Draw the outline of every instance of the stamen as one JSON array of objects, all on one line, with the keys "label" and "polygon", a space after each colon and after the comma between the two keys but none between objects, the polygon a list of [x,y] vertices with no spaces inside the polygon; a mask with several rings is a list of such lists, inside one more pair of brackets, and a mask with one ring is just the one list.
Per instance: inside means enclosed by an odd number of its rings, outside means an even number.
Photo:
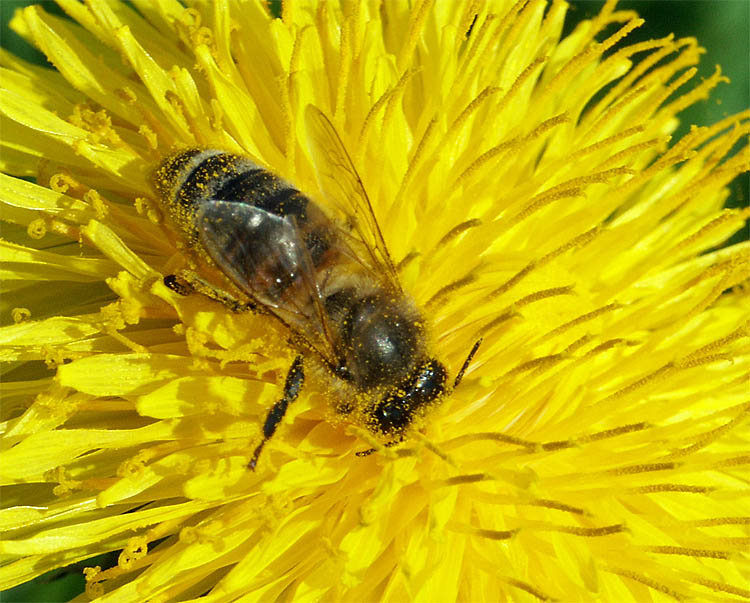
[{"label": "stamen", "polygon": [[[633,183],[639,183],[668,168],[681,162],[691,158],[694,154],[694,147],[698,145],[700,141],[705,135],[701,128],[694,128],[679,140],[650,166],[639,173],[637,179],[633,179]],[[627,184],[632,186],[636,185],[629,182]],[[679,192],[684,196],[684,191]]]},{"label": "stamen", "polygon": [[362,45],[363,29],[365,24],[363,17],[362,4],[357,2],[345,5],[345,9],[352,12],[346,18],[351,24],[352,35],[350,36],[352,56],[358,61],[361,55],[362,49]]},{"label": "stamen", "polygon": [[428,124],[415,150],[410,159],[405,173],[403,177],[396,195],[394,205],[398,206],[404,195],[407,187],[410,183],[417,166],[421,163],[425,149],[430,141],[435,130],[435,126],[438,120],[434,117]]},{"label": "stamen", "polygon": [[716,488],[705,486],[699,486],[688,484],[661,483],[663,484],[650,484],[648,485],[625,489],[626,492],[641,494],[645,493],[678,492],[698,494],[708,494],[714,491]]},{"label": "stamen", "polygon": [[[469,495],[472,499],[501,506],[528,506],[545,508],[581,516],[589,516],[590,514],[582,508],[573,506],[554,499],[539,499],[499,494],[480,489],[472,488]],[[496,477],[486,473],[460,475],[428,484],[434,488],[450,487],[457,487],[479,483],[496,481]]]},{"label": "stamen", "polygon": [[496,297],[502,295],[512,288],[528,275],[531,271],[539,266],[539,260],[534,260],[527,265],[499,287],[491,292],[487,297]]},{"label": "stamen", "polygon": [[[492,25],[497,25],[497,15],[489,13],[479,27],[474,23],[468,47],[462,56],[458,68],[458,73],[465,75],[457,77],[456,86],[458,91],[465,85],[465,81],[470,73],[474,73],[475,68],[474,65],[478,52],[479,47],[489,38],[488,33]],[[462,97],[457,92],[457,97]],[[518,6],[518,2],[516,5],[513,10]]]},{"label": "stamen", "polygon": [[548,452],[561,450],[571,448],[577,447],[577,442],[574,438],[569,440],[563,440],[546,442],[541,445],[542,450]]},{"label": "stamen", "polygon": [[54,469],[45,472],[43,477],[46,482],[58,482],[58,485],[54,486],[52,490],[53,495],[60,498],[67,498],[71,493],[81,489],[82,481],[71,479],[66,468],[60,465]]},{"label": "stamen", "polygon": [[148,538],[144,535],[132,537],[123,549],[118,558],[118,566],[126,571],[133,571],[136,567],[137,562],[145,557],[148,552]]},{"label": "stamen", "polygon": [[721,82],[729,83],[730,79],[721,74],[721,68],[717,66],[714,74],[702,82],[691,91],[681,96],[673,102],[663,106],[662,110],[672,114],[676,114],[681,112],[686,108],[701,100],[706,100],[709,96],[709,92]]},{"label": "stamen", "polygon": [[463,435],[441,443],[441,447],[449,449],[456,448],[469,444],[486,440],[526,448],[528,452],[535,452],[540,450],[540,444],[532,441],[526,440],[513,436],[497,432],[483,432]]},{"label": "stamen", "polygon": [[97,220],[104,220],[109,217],[110,212],[106,202],[95,189],[88,189],[83,195],[83,200],[91,206],[95,212]]},{"label": "stamen", "polygon": [[45,218],[37,218],[29,223],[27,229],[27,233],[31,239],[39,240],[42,239],[46,234],[48,229],[47,224]]},{"label": "stamen", "polygon": [[637,144],[632,145],[610,156],[595,167],[599,169],[615,164],[623,163],[624,159],[631,156],[641,157],[651,149],[657,147],[665,147],[668,143],[671,137],[665,136],[663,137],[653,138]]},{"label": "stamen", "polygon": [[104,595],[104,587],[102,583],[108,580],[113,580],[127,573],[117,566],[112,567],[102,571],[99,565],[94,567],[88,567],[84,568],[83,572],[86,582],[85,591],[87,596],[92,600],[100,597]]},{"label": "stamen", "polygon": [[611,303],[602,307],[582,315],[558,327],[544,335],[542,339],[550,339],[559,335],[565,331],[572,328],[599,317],[609,312],[626,307],[622,304],[616,303]]},{"label": "stamen", "polygon": [[404,258],[398,262],[396,266],[396,271],[401,274],[405,268],[415,259],[420,256],[420,253],[416,251],[410,251]]},{"label": "stamen", "polygon": [[700,558],[708,558],[728,560],[731,558],[729,553],[724,551],[715,551],[711,550],[672,546],[644,546],[640,549],[650,552],[659,554],[678,555],[688,556]]},{"label": "stamen", "polygon": [[634,580],[652,589],[663,593],[679,601],[685,600],[687,597],[648,577],[630,570],[614,567],[605,567],[603,570],[616,575]]},{"label": "stamen", "polygon": [[600,43],[594,43],[568,61],[554,76],[543,91],[538,102],[543,103],[551,95],[567,84],[573,77],[629,33],[644,23],[644,19],[632,19],[611,36]]},{"label": "stamen", "polygon": [[696,75],[698,71],[697,68],[691,68],[684,73],[675,81],[665,88],[660,95],[654,99],[653,104],[654,107],[661,107],[662,111],[669,113],[669,105],[662,105],[675,91],[685,84]]},{"label": "stamen", "polygon": [[673,363],[669,363],[656,370],[625,387],[609,395],[595,403],[596,406],[606,403],[629,396],[629,395],[651,383],[664,378],[677,370]]},{"label": "stamen", "polygon": [[478,483],[485,481],[491,481],[494,479],[491,475],[484,473],[480,473],[476,474],[469,474],[461,475],[435,482],[434,487],[447,487]]},{"label": "stamen", "polygon": [[49,185],[52,190],[59,193],[68,194],[69,189],[72,188],[74,192],[86,190],[80,183],[67,173],[54,173],[49,180]]},{"label": "stamen", "polygon": [[455,187],[463,186],[466,180],[477,172],[482,167],[490,162],[502,153],[519,147],[540,137],[549,130],[570,121],[569,117],[565,114],[561,114],[548,119],[541,123],[535,129],[525,136],[519,136],[501,143],[485,152],[475,160],[456,178]]},{"label": "stamen", "polygon": [[337,76],[338,74],[338,80],[335,93],[335,103],[333,117],[337,116],[342,114],[347,96],[351,71],[352,56],[350,50],[350,31],[351,27],[349,19],[344,19],[340,29],[340,39]]},{"label": "stamen", "polygon": [[101,309],[104,331],[111,337],[129,349],[136,353],[148,353],[148,348],[130,339],[119,331],[126,328],[128,323],[133,324],[132,316],[128,319],[128,313],[124,306],[124,302],[120,300]]},{"label": "stamen", "polygon": [[684,358],[683,361],[691,361],[696,358],[715,352],[733,342],[746,337],[750,337],[750,321],[724,337],[715,340],[699,348],[695,351]]},{"label": "stamen", "polygon": [[629,466],[625,466],[607,470],[604,472],[612,475],[619,476],[661,471],[673,470],[679,467],[679,463],[666,462],[662,463],[641,464]]},{"label": "stamen", "polygon": [[731,467],[735,467],[750,464],[750,455],[740,455],[742,456],[730,457],[725,459],[721,461],[715,463],[712,465],[718,468]]},{"label": "stamen", "polygon": [[500,88],[496,87],[487,86],[471,101],[447,129],[446,138],[450,136],[454,136],[467,120],[471,114],[479,108],[483,101],[487,100],[493,95],[500,91]]},{"label": "stamen", "polygon": [[465,39],[474,25],[477,18],[478,20],[479,11],[483,6],[479,0],[472,0],[464,6],[464,14],[456,28],[457,34],[459,38],[459,43]]},{"label": "stamen", "polygon": [[553,601],[554,599],[546,594],[542,591],[526,583],[514,578],[503,576],[497,576],[499,580],[503,581],[512,586],[528,593],[542,601]]},{"label": "stamen", "polygon": [[466,276],[454,281],[443,287],[430,297],[425,304],[425,307],[429,310],[433,310],[444,302],[446,297],[452,293],[476,281],[476,275],[473,273],[477,270],[478,266],[475,266]]},{"label": "stamen", "polygon": [[750,589],[743,589],[723,582],[719,582],[700,577],[701,576],[691,576],[691,580],[698,584],[705,586],[713,590],[718,591],[725,592],[749,599],[750,599]]},{"label": "stamen", "polygon": [[488,294],[489,297],[499,296],[509,290],[517,284],[533,270],[543,266],[556,257],[569,250],[576,248],[585,246],[592,241],[601,233],[601,226],[597,226],[575,237],[558,248],[539,259],[531,262],[499,287]]},{"label": "stamen", "polygon": [[588,537],[602,537],[625,532],[627,528],[622,524],[613,524],[596,528],[588,528],[576,526],[560,525],[544,522],[531,522],[523,524],[523,531],[549,531],[569,534],[577,536]]},{"label": "stamen", "polygon": [[470,219],[459,224],[454,227],[444,235],[434,247],[432,253],[434,253],[437,249],[446,244],[460,235],[464,232],[472,228],[478,227],[483,223],[478,219]]},{"label": "stamen", "polygon": [[[636,88],[631,88],[617,97],[615,102],[602,111],[601,115],[585,130],[585,125],[581,123],[580,127],[584,132],[584,140],[596,138],[602,130],[607,130],[613,119],[618,119],[619,115],[628,111],[630,106],[635,105],[637,101],[645,96],[649,90],[646,86],[641,86]],[[646,123],[651,116],[644,116],[634,127],[638,127],[639,123]]]},{"label": "stamen", "polygon": [[[368,139],[372,124],[376,115],[383,107],[388,100],[395,92],[395,86],[386,90],[371,107],[366,116],[360,130],[359,138],[361,145],[359,146],[365,146]],[[355,157],[356,161],[360,161],[364,154],[364,151],[358,151]]]},{"label": "stamen", "polygon": [[438,446],[420,432],[414,432],[414,438],[418,440],[428,449],[448,464],[454,467],[457,467],[456,462],[445,452]]},{"label": "stamen", "polygon": [[647,422],[625,425],[591,434],[585,434],[565,440],[555,441],[550,441],[542,443],[525,440],[505,434],[493,432],[468,434],[444,442],[440,445],[445,449],[452,449],[478,441],[487,440],[526,448],[526,453],[532,454],[542,451],[552,451],[582,446],[588,443],[641,431],[651,427]]},{"label": "stamen", "polygon": [[523,318],[523,316],[518,312],[514,310],[510,310],[505,312],[489,322],[485,324],[477,330],[475,332],[471,338],[487,337],[492,334],[495,329],[514,318]]},{"label": "stamen", "polygon": [[510,539],[518,533],[519,529],[511,530],[498,530],[484,529],[452,521],[448,523],[446,527],[450,530],[455,532],[468,534],[494,540],[506,540]]},{"label": "stamen", "polygon": [[[635,82],[645,73],[650,72],[653,66],[666,56],[678,50],[685,42],[674,43],[672,34],[666,38],[652,41],[653,47],[659,49],[647,57],[638,61],[630,71],[601,99],[584,120],[591,124],[588,130],[584,135],[585,140],[603,128],[606,123],[605,115],[609,114],[615,105],[616,100],[627,96],[632,90],[644,88],[642,85],[636,87]],[[641,48],[639,43],[619,51],[610,60],[614,61],[620,58],[627,58],[635,53],[649,48]],[[629,52],[633,48],[633,53]]]},{"label": "stamen", "polygon": [[735,146],[741,146],[746,143],[743,139],[750,133],[750,124],[734,125],[732,132],[726,132],[717,139],[709,140],[709,134],[706,132],[708,143],[697,152],[699,156],[705,157],[705,164],[700,173],[707,175],[696,184],[705,190],[711,187],[716,187],[719,183],[723,185],[728,184],[738,175],[747,171],[750,166],[750,156],[739,153],[734,156],[729,156]]},{"label": "stamen", "polygon": [[[739,126],[746,126],[742,131],[747,132],[747,128],[748,124],[744,121],[750,119],[750,108],[734,115],[731,115],[710,126],[704,126],[709,136],[712,137],[730,128],[736,129]],[[744,164],[747,165],[747,159]]]},{"label": "stamen", "polygon": [[719,361],[723,361],[731,363],[734,359],[734,355],[730,353],[719,353],[717,354],[711,355],[701,358],[688,361],[680,361],[675,365],[680,369],[687,369],[694,368],[708,364],[712,364]]},{"label": "stamen", "polygon": [[510,101],[514,98],[524,85],[534,73],[536,69],[541,67],[547,62],[548,58],[546,57],[538,57],[529,64],[524,69],[516,78],[507,92],[497,104],[497,111],[499,112],[503,111]]},{"label": "stamen", "polygon": [[651,425],[645,422],[625,425],[584,436],[578,437],[575,439],[582,443],[597,441],[648,429]]},{"label": "stamen", "polygon": [[[450,125],[442,139],[441,143],[431,157],[431,161],[437,161],[437,155],[446,145],[453,144],[459,129],[468,118],[470,114],[480,106],[482,102],[491,97],[500,88],[486,87],[477,97],[471,101],[454,122]],[[503,107],[510,101],[521,86],[532,74],[535,68],[541,66],[547,58],[540,58],[531,63],[516,79],[510,89],[499,102],[496,111],[502,111]],[[487,161],[503,150],[513,145],[513,141],[508,141],[488,150]],[[476,160],[457,180],[457,185],[474,165],[480,166]],[[515,139],[515,141],[523,141],[520,137]]]},{"label": "stamen", "polygon": [[188,119],[186,110],[183,99],[172,90],[165,90],[164,97],[174,112],[175,116],[179,118],[179,121],[187,127],[195,137],[199,134],[192,129],[193,121]]},{"label": "stamen", "polygon": [[[500,324],[513,317],[524,317],[518,312],[518,308],[551,297],[562,295],[571,295],[574,291],[572,284],[571,286],[559,287],[536,292],[526,296],[508,306],[501,312],[499,316],[483,326],[477,332],[477,337],[483,337],[487,335],[492,328]],[[496,296],[496,292],[491,292],[487,297],[492,297]],[[513,278],[519,277],[519,273]]]},{"label": "stamen", "polygon": [[553,354],[545,356],[539,357],[521,364],[510,370],[503,375],[503,377],[507,377],[515,375],[535,369],[546,369],[559,363],[569,358],[569,356],[562,354]]},{"label": "stamen", "polygon": [[645,126],[639,125],[623,130],[601,140],[584,147],[570,155],[567,159],[572,163],[576,162],[580,159],[589,155],[605,149],[615,144],[633,136],[643,133],[645,130]]},{"label": "stamen", "polygon": [[683,526],[704,527],[708,527],[724,525],[750,525],[750,516],[741,516],[737,517],[719,517],[700,520],[684,520],[679,522],[679,525]]},{"label": "stamen", "polygon": [[564,199],[573,199],[582,196],[584,190],[580,187],[574,187],[566,189],[562,189],[555,187],[555,188],[537,195],[528,202],[525,207],[506,221],[505,229],[508,230],[541,209],[554,202]]},{"label": "stamen", "polygon": [[12,319],[15,324],[20,324],[29,320],[31,316],[31,312],[28,308],[22,307],[14,307],[11,311],[11,315]]},{"label": "stamen", "polygon": [[293,110],[290,102],[291,92],[291,74],[285,76],[279,75],[276,80],[279,91],[278,96],[283,132],[283,152],[285,157],[287,169],[290,174],[294,174],[296,163],[296,140],[297,136],[293,126]]},{"label": "stamen", "polygon": [[589,350],[584,356],[584,358],[590,358],[597,355],[612,349],[613,348],[619,346],[629,346],[639,345],[639,343],[623,337],[615,337],[614,339],[610,339]]},{"label": "stamen", "polygon": [[570,513],[578,515],[589,515],[584,509],[565,504],[555,500],[538,499],[536,500],[532,500],[527,503],[520,502],[517,504],[528,504],[533,506],[537,506]]},{"label": "stamen", "polygon": [[513,303],[513,306],[517,308],[551,297],[559,296],[574,295],[575,293],[573,284],[568,286],[558,287],[541,290],[528,295]]},{"label": "stamen", "polygon": [[750,216],[750,207],[745,208],[731,209],[724,209],[720,215],[714,218],[708,223],[692,234],[678,242],[674,249],[675,251],[679,251],[689,247],[717,228],[729,222],[733,222],[735,224],[727,230],[736,230],[736,226],[741,226]]},{"label": "stamen", "polygon": [[412,56],[419,40],[432,4],[434,0],[423,0],[419,7],[412,11],[407,39],[401,48],[397,60],[397,67],[399,72],[403,72],[408,64],[412,63]]},{"label": "stamen", "polygon": [[616,32],[599,44],[600,48],[598,50],[600,54],[602,54],[611,48],[630,33],[645,23],[644,19],[634,18],[629,21],[621,28]]},{"label": "stamen", "polygon": [[415,68],[406,71],[399,80],[394,89],[394,94],[389,97],[386,101],[386,106],[383,119],[383,131],[389,131],[391,128],[393,117],[396,111],[400,109],[400,102],[403,97],[404,91],[409,80],[417,74],[419,70]]},{"label": "stamen", "polygon": [[599,13],[591,21],[591,31],[586,39],[587,42],[594,38],[594,36],[602,31],[609,25],[613,23],[618,23],[631,20],[635,11],[614,11],[619,0],[606,0]]}]

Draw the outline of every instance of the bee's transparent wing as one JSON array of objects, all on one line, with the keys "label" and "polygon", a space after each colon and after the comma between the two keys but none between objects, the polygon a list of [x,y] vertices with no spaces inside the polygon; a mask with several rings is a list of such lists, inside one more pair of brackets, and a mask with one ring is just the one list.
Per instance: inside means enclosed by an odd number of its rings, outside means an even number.
[{"label": "bee's transparent wing", "polygon": [[329,201],[346,216],[348,223],[356,234],[354,238],[360,241],[369,258],[370,269],[393,290],[401,291],[399,280],[366,191],[353,163],[332,123],[321,111],[312,105],[308,105],[306,111],[306,123],[313,146],[313,157],[320,188]]},{"label": "bee's transparent wing", "polygon": [[[239,201],[213,200],[202,203],[196,222],[203,246],[219,269],[244,293],[265,310],[290,328],[298,339],[316,352],[330,365],[336,364],[336,345],[323,308],[322,298],[308,249],[293,217],[283,217],[250,204]],[[302,295],[290,295],[292,288],[301,289]],[[300,299],[310,303],[300,304]]]}]

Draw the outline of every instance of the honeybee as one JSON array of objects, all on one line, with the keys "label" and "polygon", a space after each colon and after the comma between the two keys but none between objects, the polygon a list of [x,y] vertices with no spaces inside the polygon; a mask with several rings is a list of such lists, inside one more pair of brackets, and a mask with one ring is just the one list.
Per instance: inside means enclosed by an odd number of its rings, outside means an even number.
[{"label": "honeybee", "polygon": [[[285,326],[298,353],[289,370],[282,396],[267,413],[260,440],[247,467],[254,471],[263,448],[275,432],[290,403],[298,397],[305,379],[305,366],[312,363],[322,368],[338,398],[333,411],[366,428],[388,446],[400,442],[416,419],[441,400],[448,391],[446,367],[429,353],[424,318],[401,286],[364,186],[339,136],[325,114],[309,105],[305,115],[320,187],[344,219],[341,224],[329,217],[315,202],[275,174],[244,157],[216,150],[190,149],[168,158],[155,172],[154,185],[173,227],[201,263],[219,271],[227,283],[210,282],[196,273],[165,276],[165,284],[180,294],[201,293],[223,303],[234,312],[253,311],[268,314]],[[477,349],[478,341],[452,384],[455,389]]]}]

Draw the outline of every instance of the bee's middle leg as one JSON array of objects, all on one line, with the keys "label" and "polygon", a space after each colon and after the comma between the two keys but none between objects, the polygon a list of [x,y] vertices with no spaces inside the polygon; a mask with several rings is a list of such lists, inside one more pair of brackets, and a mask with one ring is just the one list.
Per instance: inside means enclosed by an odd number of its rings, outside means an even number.
[{"label": "bee's middle leg", "polygon": [[253,302],[244,302],[237,299],[228,293],[217,288],[193,272],[186,270],[181,271],[179,275],[175,274],[166,275],[163,280],[165,286],[182,296],[186,296],[194,293],[198,293],[222,304],[235,313],[242,313],[257,310],[257,305]]},{"label": "bee's middle leg", "polygon": [[284,417],[289,404],[297,398],[304,382],[304,370],[301,356],[297,356],[290,367],[286,380],[282,398],[274,404],[266,417],[263,429],[263,438],[256,448],[250,461],[248,467],[254,472],[261,452],[265,444],[274,434],[278,425]]}]

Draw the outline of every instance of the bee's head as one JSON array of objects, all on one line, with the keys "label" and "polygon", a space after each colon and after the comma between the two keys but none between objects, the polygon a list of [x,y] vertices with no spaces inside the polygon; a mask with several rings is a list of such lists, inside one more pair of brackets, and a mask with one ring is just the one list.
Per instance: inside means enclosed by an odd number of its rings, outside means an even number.
[{"label": "bee's head", "polygon": [[380,434],[388,436],[400,435],[412,422],[417,412],[434,401],[444,393],[447,372],[441,363],[433,359],[417,367],[414,372],[410,375],[396,387],[386,392],[383,398],[373,407],[369,417],[371,429]]}]

